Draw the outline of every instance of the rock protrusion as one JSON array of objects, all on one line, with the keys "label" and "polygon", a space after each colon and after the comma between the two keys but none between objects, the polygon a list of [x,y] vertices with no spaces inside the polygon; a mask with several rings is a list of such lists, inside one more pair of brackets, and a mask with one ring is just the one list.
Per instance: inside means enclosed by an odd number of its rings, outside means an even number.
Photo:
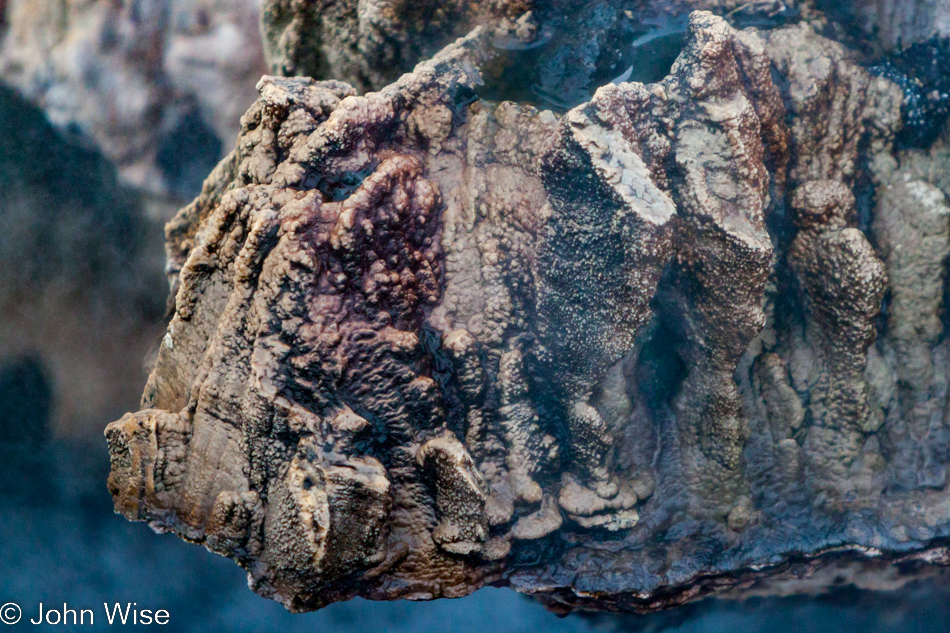
[{"label": "rock protrusion", "polygon": [[[299,611],[358,596],[376,599],[457,597],[492,582],[542,594],[555,605],[652,609],[739,583],[751,573],[785,580],[786,563],[812,570],[827,552],[922,551],[950,522],[940,478],[947,392],[945,295],[946,205],[921,174],[937,163],[919,151],[900,166],[890,147],[900,120],[901,90],[856,65],[843,46],[820,36],[809,22],[768,30],[739,31],[711,13],[694,12],[669,75],[653,84],[617,80],[564,114],[480,98],[499,52],[497,31],[479,27],[383,89],[362,95],[341,82],[264,78],[259,99],[245,117],[237,148],[210,176],[201,195],[168,226],[174,313],[143,398],[143,410],[108,427],[117,510],[228,555],[247,568],[254,589]],[[914,428],[903,425],[901,409],[934,402]],[[892,172],[916,174],[901,183]]]},{"label": "rock protrusion", "polygon": [[817,377],[813,385],[807,432],[803,446],[808,465],[814,470],[817,479],[840,491],[847,491],[848,483],[879,462],[863,452],[865,439],[877,428],[869,407],[865,374],[868,349],[876,336],[875,320],[880,310],[887,282],[885,269],[867,238],[854,226],[854,196],[840,181],[808,181],[792,194],[791,204],[799,231],[789,250],[789,260],[802,290],[806,317],[805,336],[816,351]]}]

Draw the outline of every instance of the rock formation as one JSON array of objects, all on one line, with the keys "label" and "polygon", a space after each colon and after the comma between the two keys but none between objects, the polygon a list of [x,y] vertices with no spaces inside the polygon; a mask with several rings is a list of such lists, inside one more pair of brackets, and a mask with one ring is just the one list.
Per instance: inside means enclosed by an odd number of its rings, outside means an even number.
[{"label": "rock formation", "polygon": [[0,444],[16,444],[27,438],[99,437],[103,420],[119,416],[137,401],[148,372],[144,363],[150,349],[156,349],[164,328],[164,264],[160,247],[162,228],[148,219],[136,194],[122,185],[108,159],[89,148],[75,146],[45,119],[42,112],[10,89],[0,86],[0,279],[0,386]]},{"label": "rock formation", "polygon": [[[589,81],[599,56],[623,64],[614,75],[619,75],[631,61],[629,54],[653,40],[680,36],[686,31],[686,17],[691,10],[710,10],[750,24],[769,24],[812,7],[808,0],[763,1],[727,0],[638,0],[626,3],[614,0],[585,1],[569,0],[427,0],[412,2],[401,0],[263,0],[261,11],[264,51],[272,73],[287,76],[301,75],[344,80],[362,91],[382,88],[476,26],[482,26],[494,47],[512,54],[508,60],[503,52],[495,57],[495,66],[516,63],[520,55],[541,52],[541,59],[532,59],[539,76],[539,86],[519,86],[542,94],[556,108],[575,99],[570,93],[582,90],[577,81]],[[652,66],[651,53],[637,56],[637,67]],[[621,54],[618,41],[633,41],[633,46]]]},{"label": "rock formation", "polygon": [[855,24],[869,36],[874,38],[888,48],[898,48],[929,39],[934,36],[950,37],[950,3],[945,0],[875,0],[871,1],[857,0],[820,0],[816,3],[823,10],[847,23]]},{"label": "rock formation", "polygon": [[11,0],[0,5],[0,78],[44,110],[54,125],[80,135],[116,164],[125,183],[162,196],[191,197],[208,171],[233,144],[240,116],[254,97],[252,87],[264,69],[256,0],[229,0],[114,2],[99,0],[67,4],[52,0]]},{"label": "rock formation", "polygon": [[[892,558],[905,568],[947,562],[939,540],[950,530],[946,485],[948,419],[945,296],[948,218],[942,185],[918,174],[945,154],[892,147],[902,123],[903,89],[885,76],[867,71],[843,45],[821,36],[812,20],[740,30],[708,11],[690,13],[676,60],[661,81],[606,81],[587,101],[560,114],[502,96],[515,81],[493,65],[517,47],[499,45],[499,21],[477,28],[386,87],[362,95],[343,81],[267,76],[258,83],[259,99],[243,117],[236,147],[207,178],[201,194],[166,227],[173,314],[141,406],[105,430],[113,461],[109,485],[118,511],[230,557],[247,570],[252,589],[296,611],[359,595],[374,599],[455,597],[492,583],[537,595],[552,608],[655,610],[714,592],[793,591],[803,575],[819,579],[834,556],[849,556],[875,574]],[[327,32],[331,7],[315,2],[271,2],[263,14],[282,71],[331,67],[372,87],[396,66],[359,65],[392,55],[369,24],[374,16],[402,19],[382,2],[357,15],[361,37],[342,47]],[[511,3],[449,3],[430,25],[436,31],[461,6],[478,18],[528,8]]]}]

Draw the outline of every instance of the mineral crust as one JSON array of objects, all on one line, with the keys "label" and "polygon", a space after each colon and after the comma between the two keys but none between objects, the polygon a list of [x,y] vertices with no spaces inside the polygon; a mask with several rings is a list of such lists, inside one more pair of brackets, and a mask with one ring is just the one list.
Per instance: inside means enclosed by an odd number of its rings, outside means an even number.
[{"label": "mineral crust", "polygon": [[[511,101],[487,101],[487,69],[499,54],[497,30],[477,28],[380,91],[362,94],[343,82],[265,76],[258,85],[260,97],[243,118],[237,145],[206,180],[201,195],[167,226],[167,253],[175,310],[139,410],[106,428],[113,463],[109,484],[118,511],[230,557],[247,570],[252,589],[299,612],[358,595],[374,599],[457,597],[491,583],[538,595],[552,608],[653,610],[715,592],[792,591],[804,575],[834,580],[820,571],[844,555],[881,574],[881,561],[900,560],[903,569],[945,563],[950,521],[945,276],[950,226],[943,181],[920,174],[937,159],[920,150],[893,153],[904,95],[898,85],[857,65],[843,46],[820,35],[808,21],[769,30],[737,30],[710,12],[693,12],[681,51],[665,79],[652,84],[617,80],[562,115]],[[307,45],[286,35],[285,50]]]}]

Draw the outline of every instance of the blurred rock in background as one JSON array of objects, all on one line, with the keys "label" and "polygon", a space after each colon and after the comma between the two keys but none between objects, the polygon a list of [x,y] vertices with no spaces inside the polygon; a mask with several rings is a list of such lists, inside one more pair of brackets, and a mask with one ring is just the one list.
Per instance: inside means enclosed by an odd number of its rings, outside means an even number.
[{"label": "blurred rock in background", "polygon": [[934,36],[945,37],[950,36],[950,0],[817,0],[818,7],[843,24],[858,26],[865,34],[877,39],[886,49],[894,49],[924,41]]},{"label": "blurred rock in background", "polygon": [[9,0],[1,4],[0,78],[41,108],[57,128],[74,131],[91,142],[118,167],[120,178],[126,183],[158,195],[188,199],[236,136],[239,118],[256,97],[254,86],[265,70],[258,26],[258,0],[160,0],[61,2],[57,0]]},{"label": "blurred rock in background", "polygon": [[137,194],[119,181],[115,166],[97,151],[76,146],[50,125],[41,112],[8,88],[0,88],[0,247],[0,443],[44,440],[50,435],[97,434],[104,420],[119,414],[136,403],[145,373],[141,360],[161,336],[165,289],[161,225],[145,217]]},{"label": "blurred rock in background", "polygon": [[259,32],[257,0],[159,0],[62,2],[55,0],[0,0],[0,215],[0,413],[0,444],[99,434],[104,422],[135,408],[147,373],[143,361],[161,340],[167,290],[164,274],[163,226],[177,208],[197,194],[203,180],[234,141],[241,116],[256,97],[255,84],[265,70]]}]

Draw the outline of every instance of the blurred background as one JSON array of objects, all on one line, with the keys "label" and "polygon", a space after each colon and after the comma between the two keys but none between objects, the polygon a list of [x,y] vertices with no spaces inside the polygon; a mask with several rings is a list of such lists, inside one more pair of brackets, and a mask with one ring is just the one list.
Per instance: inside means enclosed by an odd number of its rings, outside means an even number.
[{"label": "blurred background", "polygon": [[495,633],[522,631],[842,631],[946,631],[950,626],[950,594],[931,583],[912,583],[896,594],[872,594],[844,586],[829,595],[735,602],[707,601],[652,616],[583,615],[554,616],[534,601],[508,590],[487,588],[467,598],[426,603],[373,603],[357,599],[305,615],[293,615],[248,590],[243,572],[228,560],[114,515],[105,483],[110,468],[102,428],[136,406],[150,361],[163,335],[167,287],[164,275],[163,224],[200,190],[202,179],[233,144],[241,114],[255,99],[254,84],[264,71],[255,0],[74,0],[0,0],[0,599],[21,603],[30,618],[37,603],[92,607],[105,602],[133,601],[145,608],[169,610],[173,631],[491,631]]}]

